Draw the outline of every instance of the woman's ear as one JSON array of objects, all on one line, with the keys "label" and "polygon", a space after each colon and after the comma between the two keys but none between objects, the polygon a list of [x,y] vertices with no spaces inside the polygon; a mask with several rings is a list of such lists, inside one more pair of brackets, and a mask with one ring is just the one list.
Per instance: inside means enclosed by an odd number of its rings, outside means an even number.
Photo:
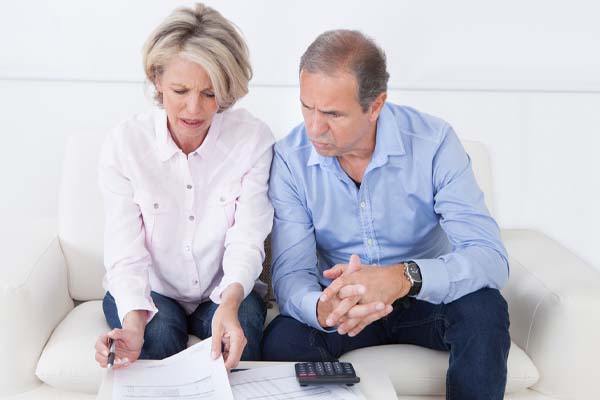
[{"label": "woman's ear", "polygon": [[161,76],[159,75],[154,78],[154,82],[153,82],[156,89],[159,93],[163,93],[161,78]]}]

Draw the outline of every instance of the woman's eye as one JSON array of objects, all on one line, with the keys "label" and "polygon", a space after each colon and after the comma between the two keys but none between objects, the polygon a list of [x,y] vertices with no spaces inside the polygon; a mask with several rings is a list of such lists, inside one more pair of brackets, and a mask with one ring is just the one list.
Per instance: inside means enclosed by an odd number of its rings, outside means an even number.
[{"label": "woman's eye", "polygon": [[175,93],[178,94],[184,94],[188,91],[187,90],[183,90],[182,89],[178,90],[174,90]]},{"label": "woman's eye", "polygon": [[209,98],[214,98],[215,96],[215,94],[211,92],[208,92],[204,93],[205,96]]}]

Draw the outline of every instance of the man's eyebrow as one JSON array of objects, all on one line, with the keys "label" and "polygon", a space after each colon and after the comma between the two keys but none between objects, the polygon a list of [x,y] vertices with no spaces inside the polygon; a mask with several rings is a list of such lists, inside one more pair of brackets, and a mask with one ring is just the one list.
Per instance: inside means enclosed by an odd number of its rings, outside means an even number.
[{"label": "man's eyebrow", "polygon": [[300,101],[303,107],[310,109],[313,107],[310,107],[303,102],[301,98]]},{"label": "man's eyebrow", "polygon": [[[345,115],[345,113],[335,110],[325,110],[317,109],[318,112],[325,114],[331,115],[335,114],[340,115]],[[302,106],[308,109],[313,109],[313,107],[310,107],[307,105],[300,99]]]}]

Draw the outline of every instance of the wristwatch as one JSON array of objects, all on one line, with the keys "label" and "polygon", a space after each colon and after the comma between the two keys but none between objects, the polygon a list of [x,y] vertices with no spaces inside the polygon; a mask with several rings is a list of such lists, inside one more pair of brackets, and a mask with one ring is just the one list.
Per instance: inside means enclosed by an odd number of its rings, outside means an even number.
[{"label": "wristwatch", "polygon": [[405,264],[404,272],[405,276],[411,284],[411,287],[407,295],[408,296],[414,296],[418,295],[421,289],[422,285],[422,277],[419,266],[413,261],[407,261],[403,263]]}]

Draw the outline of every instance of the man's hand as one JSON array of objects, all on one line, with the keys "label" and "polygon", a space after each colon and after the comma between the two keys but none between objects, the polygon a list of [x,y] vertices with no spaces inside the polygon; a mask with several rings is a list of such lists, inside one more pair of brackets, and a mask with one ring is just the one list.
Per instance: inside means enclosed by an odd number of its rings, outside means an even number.
[{"label": "man's hand", "polygon": [[[354,336],[371,323],[387,315],[392,311],[392,307],[378,300],[370,302],[365,301],[366,287],[361,284],[350,284],[344,286],[337,292],[332,295],[332,291],[325,289],[324,293],[319,300],[317,306],[317,315],[320,325],[324,327],[329,327],[338,325],[338,333]],[[359,271],[363,268],[357,255],[352,255],[348,264],[338,265],[324,272],[324,276],[330,279],[335,279],[335,282],[343,277],[348,277]]]},{"label": "man's hand", "polygon": [[214,360],[221,355],[221,344],[224,348],[222,352],[225,363],[225,367],[229,370],[236,367],[240,361],[243,350],[247,344],[247,340],[239,322],[238,315],[239,306],[243,300],[243,287],[238,283],[234,283],[227,287],[221,296],[222,301],[213,316],[212,323],[212,345],[211,354]]},{"label": "man's hand", "polygon": [[[352,255],[348,264],[339,264],[324,272],[324,277],[335,280],[325,290],[319,301],[325,302],[336,297],[340,299],[340,301],[326,319],[329,326],[340,324],[338,331],[347,332],[352,336],[358,333],[367,325],[392,311],[391,303],[407,294],[410,288],[410,284],[404,275],[404,265],[400,264],[384,267],[368,266],[360,265],[360,260],[357,255]],[[355,301],[356,296],[360,297],[359,302]],[[348,303],[347,299],[354,299]],[[383,314],[377,318],[377,314]],[[355,303],[349,306],[351,302]],[[344,316],[344,320],[340,319]]]},{"label": "man's hand", "polygon": [[116,369],[126,367],[138,359],[141,352],[144,341],[144,333],[147,316],[147,311],[143,310],[136,310],[130,312],[124,317],[122,329],[114,329],[107,333],[101,335],[98,339],[95,346],[96,352],[95,359],[103,369],[107,367],[109,351],[108,342],[109,338],[116,341],[115,358],[113,368]]}]

